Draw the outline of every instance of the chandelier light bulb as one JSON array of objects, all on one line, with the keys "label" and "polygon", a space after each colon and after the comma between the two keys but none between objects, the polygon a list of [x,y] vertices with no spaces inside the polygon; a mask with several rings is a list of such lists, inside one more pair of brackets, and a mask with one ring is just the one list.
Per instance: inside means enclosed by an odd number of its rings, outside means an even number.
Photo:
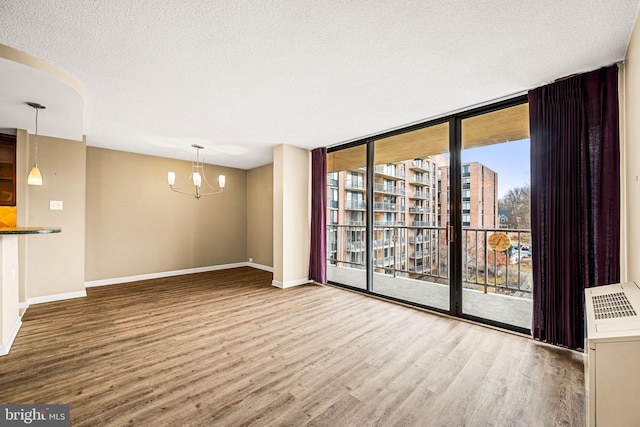
[{"label": "chandelier light bulb", "polygon": [[201,174],[198,172],[194,172],[193,175],[193,182],[196,187],[201,187],[202,181]]}]

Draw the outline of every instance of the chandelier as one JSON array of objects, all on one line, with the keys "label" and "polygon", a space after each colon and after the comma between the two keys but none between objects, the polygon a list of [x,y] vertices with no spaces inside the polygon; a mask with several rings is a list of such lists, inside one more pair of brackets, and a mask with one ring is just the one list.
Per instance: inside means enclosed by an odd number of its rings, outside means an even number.
[{"label": "chandelier", "polygon": [[[182,194],[191,195],[198,199],[204,196],[212,195],[221,193],[225,187],[225,175],[218,175],[218,182],[219,188],[215,189],[209,184],[204,173],[204,166],[199,157],[199,151],[205,147],[195,144],[191,145],[196,149],[196,161],[192,163],[192,170],[190,176],[178,187],[175,186],[176,174],[172,171],[168,171],[168,183],[171,190]],[[189,181],[191,181],[194,187],[193,193],[182,190]],[[209,189],[207,190],[202,187],[203,181]],[[203,189],[207,192],[202,192]]]},{"label": "chandelier", "polygon": [[34,165],[30,171],[27,181],[28,185],[32,185],[41,186],[43,183],[42,176],[37,164],[38,148],[38,113],[40,109],[45,109],[46,107],[38,103],[32,102],[27,102],[27,105],[35,109],[36,114],[35,117],[35,160]]}]

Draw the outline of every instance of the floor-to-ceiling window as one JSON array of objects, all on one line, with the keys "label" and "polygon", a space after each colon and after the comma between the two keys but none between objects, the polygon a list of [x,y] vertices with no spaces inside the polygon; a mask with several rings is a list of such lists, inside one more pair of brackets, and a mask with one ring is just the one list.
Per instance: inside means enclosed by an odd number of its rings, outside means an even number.
[{"label": "floor-to-ceiling window", "polygon": [[447,199],[438,198],[438,171],[449,166],[449,123],[445,122],[374,140],[374,159],[373,256],[374,262],[372,291],[378,294],[447,311],[450,307],[449,286],[449,247],[447,239],[446,217],[438,219],[440,204]]},{"label": "floor-to-ceiling window", "polygon": [[327,272],[327,280],[362,289],[366,289],[367,278],[366,273],[367,260],[366,253],[366,181],[366,144],[361,144],[336,151],[330,152],[327,156],[328,185],[327,222],[327,249],[328,253]]},{"label": "floor-to-ceiling window", "polygon": [[520,104],[514,106],[472,115],[461,119],[461,232],[461,266],[462,296],[461,313],[467,315],[530,330],[532,315],[532,281],[530,207],[530,161],[528,115],[528,104]]},{"label": "floor-to-ceiling window", "polygon": [[328,159],[330,200],[327,215],[337,221],[328,221],[328,278],[330,282],[357,288],[370,293],[452,314],[522,331],[530,329],[531,309],[531,235],[528,216],[528,110],[524,97],[360,141],[344,148],[335,146],[329,150]]}]

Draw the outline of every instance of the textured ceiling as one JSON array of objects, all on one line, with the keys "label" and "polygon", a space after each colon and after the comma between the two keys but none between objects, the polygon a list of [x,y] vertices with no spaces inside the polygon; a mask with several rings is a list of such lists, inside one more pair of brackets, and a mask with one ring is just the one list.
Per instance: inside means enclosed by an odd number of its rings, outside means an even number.
[{"label": "textured ceiling", "polygon": [[608,65],[624,58],[640,0],[545,0],[516,2],[512,0],[456,1],[450,0],[308,1],[223,0],[218,1],[118,0],[103,1],[67,0],[3,0],[0,4],[0,42],[47,61],[75,77],[85,88],[84,103],[78,95],[65,94],[17,66],[0,61],[0,87],[13,89],[0,91],[0,127],[32,127],[33,111],[17,100],[46,103],[33,91],[37,88],[49,104],[40,117],[40,132],[59,137],[86,133],[88,145],[176,158],[192,159],[194,141],[204,145],[206,162],[246,169],[272,162],[272,147],[281,143],[307,148],[336,144],[515,94],[570,74]]}]

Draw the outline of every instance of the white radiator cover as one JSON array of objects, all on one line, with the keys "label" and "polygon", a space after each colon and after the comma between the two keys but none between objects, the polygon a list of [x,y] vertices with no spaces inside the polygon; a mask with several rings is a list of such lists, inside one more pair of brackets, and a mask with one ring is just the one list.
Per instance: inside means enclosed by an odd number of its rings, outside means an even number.
[{"label": "white radiator cover", "polygon": [[585,289],[585,312],[587,328],[586,350],[587,354],[587,374],[585,379],[588,401],[587,421],[589,426],[640,426],[640,288],[634,283],[623,283]]}]

